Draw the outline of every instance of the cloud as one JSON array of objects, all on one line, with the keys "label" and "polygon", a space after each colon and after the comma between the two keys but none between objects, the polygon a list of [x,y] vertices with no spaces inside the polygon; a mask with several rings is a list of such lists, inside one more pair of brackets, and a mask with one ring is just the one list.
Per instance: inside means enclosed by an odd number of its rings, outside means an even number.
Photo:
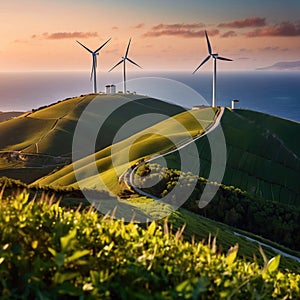
[{"label": "cloud", "polygon": [[258,50],[270,52],[271,51],[275,52],[276,51],[284,51],[282,52],[287,51],[290,49],[286,48],[281,48],[277,46],[273,47],[271,46],[267,46],[269,47],[265,47]]},{"label": "cloud", "polygon": [[134,26],[132,26],[132,28],[137,29],[141,29],[145,27],[145,24],[144,23],[140,23]]},{"label": "cloud", "polygon": [[28,41],[27,40],[17,39],[13,41],[15,42],[13,43],[21,44],[28,43]]},{"label": "cloud", "polygon": [[256,27],[261,27],[266,26],[266,22],[265,18],[255,17],[250,17],[252,18],[247,18],[236,20],[226,23],[221,23],[217,26],[219,27],[226,28],[237,28]]},{"label": "cloud", "polygon": [[[195,23],[187,24],[183,23],[181,24],[160,24],[152,27],[151,30],[143,34],[144,37],[150,37],[171,36],[177,36],[187,38],[192,38],[204,36],[204,32],[202,28],[206,26],[202,23]],[[219,30],[215,29],[208,31],[209,36],[213,36],[219,34]]]},{"label": "cloud", "polygon": [[252,37],[273,36],[300,36],[300,21],[296,22],[292,22],[288,21],[287,22],[283,22],[279,24],[276,24],[272,26],[264,27],[266,28],[257,29],[253,31],[246,34],[247,37]]},{"label": "cloud", "polygon": [[237,33],[234,31],[228,31],[226,32],[220,36],[224,38],[233,37],[237,36]]},{"label": "cloud", "polygon": [[189,30],[203,28],[205,27],[205,24],[201,23],[193,23],[189,24],[183,23],[180,24],[178,23],[174,24],[160,24],[152,27],[152,30]]},{"label": "cloud", "polygon": [[69,39],[80,38],[82,39],[94,37],[98,37],[98,33],[96,32],[60,32],[50,33],[46,32],[39,36],[35,34],[34,34],[30,37],[33,39],[37,38],[44,39],[56,40],[65,39]]}]

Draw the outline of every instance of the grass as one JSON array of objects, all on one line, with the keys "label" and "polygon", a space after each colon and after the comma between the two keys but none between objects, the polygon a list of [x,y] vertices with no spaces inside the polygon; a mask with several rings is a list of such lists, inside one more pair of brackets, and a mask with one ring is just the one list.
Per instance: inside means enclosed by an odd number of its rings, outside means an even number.
[{"label": "grass", "polygon": [[[197,241],[205,240],[207,242],[209,236],[216,237],[221,251],[237,243],[239,244],[239,255],[249,261],[253,261],[254,258],[259,260],[262,264],[258,243],[251,242],[244,238],[233,234],[234,231],[253,238],[257,240],[294,256],[300,257],[300,252],[294,251],[277,244],[271,241],[252,234],[210,219],[204,217],[189,211],[187,209],[181,208],[175,211],[170,205],[163,204],[151,199],[144,197],[136,197],[127,199],[127,204],[135,208],[134,212],[138,215],[138,211],[142,211],[150,219],[148,220],[155,219],[161,220],[161,225],[167,217],[169,223],[173,226],[174,232],[185,225],[184,236],[191,241],[194,237]],[[296,272],[300,272],[300,266],[293,258],[282,257],[282,265],[283,269],[288,269]],[[276,255],[276,252],[267,247],[262,247],[267,257],[272,257]],[[127,212],[130,211],[127,207]]]},{"label": "grass", "polygon": [[[20,151],[26,153],[41,153],[56,156],[64,156],[72,158],[72,145],[74,132],[77,122],[87,105],[92,101],[96,102],[97,110],[89,115],[87,132],[94,127],[95,121],[101,119],[106,120],[102,129],[105,133],[98,138],[95,147],[97,152],[112,144],[112,139],[121,126],[133,117],[141,114],[150,113],[159,113],[165,115],[164,118],[171,116],[183,111],[181,107],[158,100],[142,96],[129,95],[125,97],[132,100],[126,108],[121,105],[124,101],[124,97],[120,95],[87,95],[65,100],[6,121],[0,123],[0,151]],[[114,115],[109,118],[101,113],[106,105],[110,105],[112,101],[120,106]],[[19,171],[16,169],[16,176],[13,175],[13,168],[8,163],[7,168],[11,169],[10,172],[13,178],[18,178]],[[86,142],[90,142],[88,133],[86,137]],[[5,170],[5,163],[0,166]],[[129,109],[129,113],[125,112]]]},{"label": "grass", "polygon": [[[222,183],[228,186],[234,186],[262,198],[287,204],[298,206],[300,197],[299,181],[300,165],[300,140],[296,138],[299,132],[300,124],[296,122],[286,120],[256,112],[241,110],[233,110],[225,109],[221,122],[226,142],[227,152],[226,170]],[[196,141],[197,146],[201,163],[200,177],[208,178],[210,172],[211,162],[211,151],[208,139],[209,138],[205,137]],[[171,168],[180,170],[180,164],[176,158],[176,152],[165,158],[173,162]]]},{"label": "grass", "polygon": [[[193,136],[199,135],[208,127],[212,124],[215,115],[209,107],[205,109],[183,112],[173,117],[163,121],[128,138],[104,149],[91,156],[83,158],[75,163],[76,168],[83,178],[79,183],[80,187],[100,189],[108,189],[114,192],[118,192],[119,188],[118,183],[119,176],[129,167],[142,158],[165,152],[173,148],[174,144],[179,144]],[[73,166],[69,165],[55,173],[37,181],[33,184],[46,185],[68,185],[76,187],[78,184],[74,174]],[[99,172],[91,173],[92,167],[96,163]],[[100,183],[99,177],[101,178],[104,184]]]},{"label": "grass", "polygon": [[227,185],[233,185],[263,198],[288,204],[299,205],[300,191],[298,181],[300,169],[300,142],[296,137],[299,132],[299,123],[286,120],[264,114],[251,111],[239,110],[232,111],[226,110],[225,114],[221,121],[227,143],[228,155],[227,165],[223,183]]}]

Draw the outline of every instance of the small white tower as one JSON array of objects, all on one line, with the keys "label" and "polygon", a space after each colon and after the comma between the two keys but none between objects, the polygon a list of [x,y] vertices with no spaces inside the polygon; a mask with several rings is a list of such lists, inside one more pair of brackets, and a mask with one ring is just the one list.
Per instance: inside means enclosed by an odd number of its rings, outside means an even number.
[{"label": "small white tower", "polygon": [[106,94],[110,94],[111,92],[111,85],[106,85],[105,88],[105,92]]},{"label": "small white tower", "polygon": [[235,99],[231,101],[231,109],[234,110],[235,108],[235,103],[238,103],[240,101],[236,99]]},{"label": "small white tower", "polygon": [[116,87],[113,83],[111,86],[110,84],[110,92],[111,94],[115,94],[116,92]]}]

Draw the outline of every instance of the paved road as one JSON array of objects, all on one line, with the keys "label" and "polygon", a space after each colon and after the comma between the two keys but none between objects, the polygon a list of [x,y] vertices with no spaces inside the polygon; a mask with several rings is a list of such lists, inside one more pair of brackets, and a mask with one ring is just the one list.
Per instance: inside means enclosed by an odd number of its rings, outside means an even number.
[{"label": "paved road", "polygon": [[[224,112],[224,107],[221,107],[218,113],[214,122],[204,133],[194,139],[190,140],[182,145],[173,150],[167,152],[156,156],[151,158],[151,159],[145,161],[142,163],[149,163],[161,157],[163,157],[178,151],[192,143],[202,138],[207,135],[218,127],[219,125]],[[145,192],[137,187],[134,183],[134,175],[137,169],[140,165],[141,164],[137,164],[130,172],[130,169],[126,170],[123,174],[123,179],[126,185],[131,188],[138,194],[155,199],[155,200],[159,200],[160,198]]]},{"label": "paved road", "polygon": [[236,232],[233,232],[234,235],[241,236],[248,240],[252,242],[258,243],[260,245],[271,249],[275,252],[283,256],[294,259],[295,260],[299,263],[300,263],[300,258],[293,255],[287,253],[283,251],[269,245],[265,243],[261,242],[260,242],[257,240],[244,235]]}]

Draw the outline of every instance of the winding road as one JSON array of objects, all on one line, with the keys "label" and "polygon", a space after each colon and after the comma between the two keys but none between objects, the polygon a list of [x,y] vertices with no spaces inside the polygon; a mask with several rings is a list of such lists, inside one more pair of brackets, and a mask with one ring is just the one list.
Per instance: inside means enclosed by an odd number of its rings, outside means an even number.
[{"label": "winding road", "polygon": [[160,200],[160,198],[145,192],[137,187],[134,183],[134,175],[136,171],[140,165],[145,163],[149,163],[157,159],[171,154],[178,151],[192,143],[202,138],[207,135],[218,127],[219,125],[225,109],[224,107],[220,107],[214,121],[207,129],[207,130],[200,135],[193,139],[183,144],[175,149],[171,150],[167,152],[156,156],[142,162],[136,165],[133,169],[129,168],[123,173],[122,178],[127,187],[133,190],[138,194],[155,199],[156,200]]}]

